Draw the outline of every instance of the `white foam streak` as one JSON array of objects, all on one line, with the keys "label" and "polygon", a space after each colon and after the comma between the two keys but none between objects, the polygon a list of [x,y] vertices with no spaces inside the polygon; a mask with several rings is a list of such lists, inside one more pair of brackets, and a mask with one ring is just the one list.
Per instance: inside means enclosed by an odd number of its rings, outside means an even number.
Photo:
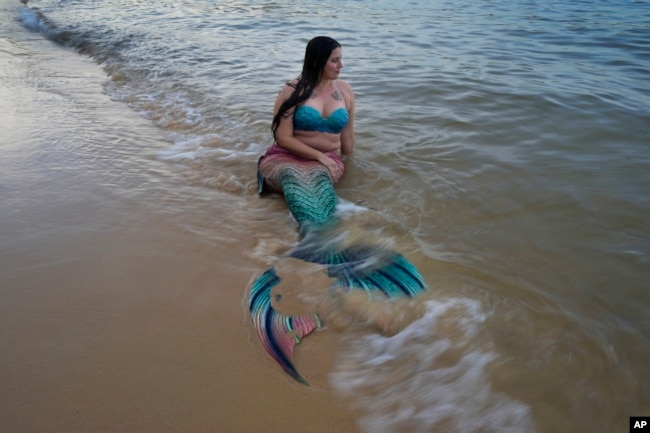
[{"label": "white foam streak", "polygon": [[233,159],[237,160],[243,156],[248,156],[252,152],[219,147],[205,147],[204,143],[213,137],[194,136],[196,137],[176,137],[172,136],[171,139],[176,143],[170,147],[160,151],[157,155],[162,160],[175,162],[184,161],[192,161],[203,158],[210,158],[220,161],[224,161]]},{"label": "white foam streak", "polygon": [[351,401],[362,413],[360,424],[364,431],[374,433],[447,431],[452,432],[482,431],[487,432],[533,432],[534,428],[529,409],[526,405],[492,389],[486,369],[496,356],[482,334],[482,323],[485,318],[477,301],[466,299],[450,299],[440,302],[428,301],[425,315],[394,336],[369,335],[350,337],[331,379],[334,388]]},{"label": "white foam streak", "polygon": [[338,213],[343,214],[341,215],[348,214],[354,214],[361,213],[365,212],[369,210],[367,207],[361,206],[352,202],[346,200],[339,197],[336,209]]}]

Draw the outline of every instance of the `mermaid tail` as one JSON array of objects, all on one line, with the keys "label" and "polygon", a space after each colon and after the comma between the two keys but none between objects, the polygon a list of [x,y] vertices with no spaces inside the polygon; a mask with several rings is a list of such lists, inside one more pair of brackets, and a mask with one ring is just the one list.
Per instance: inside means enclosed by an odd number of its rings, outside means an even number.
[{"label": "mermaid tail", "polygon": [[284,196],[290,211],[298,223],[303,234],[312,229],[324,226],[332,221],[336,206],[337,200],[332,181],[327,173],[318,167],[314,169],[310,167],[308,171],[297,169],[293,167],[287,167],[280,175],[280,180]]},{"label": "mermaid tail", "polygon": [[337,197],[333,186],[344,174],[344,165],[337,153],[327,153],[335,161],[338,169],[332,174],[323,165],[316,161],[308,160],[295,156],[274,144],[265,156],[258,161],[258,180],[260,193],[266,190],[282,193],[292,214],[300,226],[303,235],[312,228],[320,227],[331,223],[337,202]]},{"label": "mermaid tail", "polygon": [[284,316],[271,307],[271,289],[280,282],[280,279],[271,267],[252,284],[249,300],[249,310],[260,339],[267,352],[276,360],[287,373],[300,382],[307,385],[307,381],[298,373],[293,364],[292,356],[294,346],[305,336],[311,333],[321,325],[317,315],[291,316]]},{"label": "mermaid tail", "polygon": [[[359,246],[343,247],[324,238],[328,227],[337,222],[334,215],[337,199],[333,184],[343,173],[333,179],[325,167],[315,161],[307,161],[281,151],[263,157],[259,163],[258,177],[261,187],[264,182],[273,190],[282,192],[290,210],[300,227],[304,239],[287,255],[308,262],[325,265],[327,275],[336,280],[332,286],[382,292],[387,298],[416,296],[427,289],[418,269],[400,254],[375,247]],[[308,383],[295,369],[292,358],[294,346],[321,325],[316,315],[296,316],[285,316],[274,309],[271,304],[271,289],[280,282],[280,278],[271,267],[252,283],[249,299],[249,310],[260,339],[266,350],[289,375],[304,384]]]}]

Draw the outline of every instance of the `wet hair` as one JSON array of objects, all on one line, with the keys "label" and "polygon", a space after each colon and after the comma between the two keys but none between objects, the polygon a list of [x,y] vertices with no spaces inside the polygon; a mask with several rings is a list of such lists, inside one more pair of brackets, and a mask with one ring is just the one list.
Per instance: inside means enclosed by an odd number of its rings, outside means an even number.
[{"label": "wet hair", "polygon": [[308,99],[321,80],[323,71],[331,54],[336,48],[340,48],[341,44],[332,38],[325,36],[319,36],[310,40],[306,47],[302,71],[295,84],[291,83],[286,83],[295,89],[288,99],[283,102],[279,108],[278,113],[274,116],[272,124],[272,131],[275,139],[275,133],[279,125],[281,118],[286,116],[287,111]]}]

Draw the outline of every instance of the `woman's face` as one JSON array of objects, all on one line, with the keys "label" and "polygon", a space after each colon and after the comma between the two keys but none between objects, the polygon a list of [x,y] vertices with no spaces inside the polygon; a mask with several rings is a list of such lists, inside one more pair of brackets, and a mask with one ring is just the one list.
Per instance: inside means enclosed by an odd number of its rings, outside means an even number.
[{"label": "woman's face", "polygon": [[343,67],[342,56],[341,48],[337,48],[332,51],[324,68],[323,73],[323,78],[330,80],[335,80],[339,78],[340,72]]}]

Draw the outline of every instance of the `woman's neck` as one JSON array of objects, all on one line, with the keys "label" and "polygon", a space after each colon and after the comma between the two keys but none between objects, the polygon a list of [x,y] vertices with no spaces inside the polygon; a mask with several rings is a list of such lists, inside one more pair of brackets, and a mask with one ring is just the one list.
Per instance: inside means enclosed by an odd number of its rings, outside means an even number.
[{"label": "woman's neck", "polygon": [[332,88],[334,80],[323,79],[315,86],[314,90],[317,91],[327,91],[327,90]]}]

